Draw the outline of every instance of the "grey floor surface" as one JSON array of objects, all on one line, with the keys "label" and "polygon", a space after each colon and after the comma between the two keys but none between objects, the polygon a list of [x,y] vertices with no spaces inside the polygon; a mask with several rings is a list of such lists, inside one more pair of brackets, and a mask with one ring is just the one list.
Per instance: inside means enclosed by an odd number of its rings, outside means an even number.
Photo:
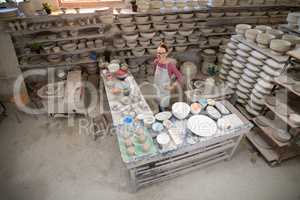
[{"label": "grey floor surface", "polygon": [[20,114],[22,123],[18,123],[14,115],[10,115],[0,123],[0,200],[7,200],[81,200],[85,199],[90,200],[96,199],[105,200],[141,200],[165,200],[169,199],[176,200],[227,200],[246,199],[253,200],[300,200],[300,158],[290,160],[275,168],[270,168],[262,158],[258,157],[256,162],[251,162],[251,148],[246,141],[243,141],[232,161],[223,162],[213,165],[174,179],[142,189],[136,193],[131,193],[128,188],[128,177],[124,165],[122,164],[115,137],[111,136],[106,136],[93,141],[91,136],[79,132],[77,121],[75,119],[75,126],[68,127],[67,120],[58,120],[50,121],[44,116],[34,117]]}]

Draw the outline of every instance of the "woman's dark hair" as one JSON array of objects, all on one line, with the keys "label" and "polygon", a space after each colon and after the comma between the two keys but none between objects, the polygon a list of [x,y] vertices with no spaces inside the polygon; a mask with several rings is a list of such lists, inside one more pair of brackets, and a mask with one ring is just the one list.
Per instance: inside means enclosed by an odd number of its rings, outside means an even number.
[{"label": "woman's dark hair", "polygon": [[167,52],[168,52],[168,48],[166,44],[163,42],[161,42],[159,46],[160,47],[165,49],[166,51]]}]

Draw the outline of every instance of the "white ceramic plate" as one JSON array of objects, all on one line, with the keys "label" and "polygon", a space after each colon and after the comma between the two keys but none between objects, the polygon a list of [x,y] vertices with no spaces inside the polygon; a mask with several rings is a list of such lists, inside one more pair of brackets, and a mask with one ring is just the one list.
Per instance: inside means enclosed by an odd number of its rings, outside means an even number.
[{"label": "white ceramic plate", "polygon": [[228,73],[228,71],[227,71],[222,68],[220,70],[220,74],[227,75]]},{"label": "white ceramic plate", "polygon": [[249,99],[249,97],[245,94],[239,91],[236,91],[236,95],[241,98],[245,100]]},{"label": "white ceramic plate", "polygon": [[248,69],[253,72],[257,73],[261,71],[262,70],[258,67],[250,63],[247,63],[246,65],[247,69]]},{"label": "white ceramic plate", "polygon": [[247,111],[251,114],[255,116],[258,116],[260,113],[251,108],[249,105],[246,105],[245,107]]},{"label": "white ceramic plate", "polygon": [[262,68],[265,73],[269,74],[269,75],[274,77],[275,76],[276,77],[280,75],[280,72],[278,71],[276,71],[267,65],[264,65],[263,68]]},{"label": "white ceramic plate", "polygon": [[281,64],[277,62],[272,59],[268,59],[264,62],[266,62],[266,64],[273,68],[277,70],[279,69],[283,69],[284,65],[285,64]]},{"label": "white ceramic plate", "polygon": [[265,96],[265,94],[263,94],[255,89],[253,89],[252,91],[252,95],[253,94],[258,98],[263,99]]},{"label": "white ceramic plate", "polygon": [[237,102],[244,105],[248,103],[243,99],[239,98],[238,98],[237,97]]},{"label": "white ceramic plate", "polygon": [[225,64],[220,65],[223,66],[221,67],[227,70],[230,70],[231,68],[231,67]]},{"label": "white ceramic plate", "polygon": [[237,89],[241,92],[245,94],[250,94],[251,92],[251,90],[246,88],[239,84],[238,86],[237,84]]},{"label": "white ceramic plate", "polygon": [[244,43],[239,43],[238,46],[241,50],[248,52],[252,50],[253,49],[248,46],[243,44]]},{"label": "white ceramic plate", "polygon": [[235,50],[238,48],[233,42],[229,42],[227,45],[230,49]]},{"label": "white ceramic plate", "polygon": [[236,84],[230,83],[232,82],[227,82],[226,85],[232,89],[235,90],[236,88]]},{"label": "white ceramic plate", "polygon": [[254,65],[258,66],[262,66],[263,64],[264,63],[259,60],[251,56],[249,58],[248,56],[248,61]]},{"label": "white ceramic plate", "polygon": [[237,68],[238,67],[233,67],[232,70],[238,74],[243,74],[243,69]]},{"label": "white ceramic plate", "polygon": [[214,119],[218,119],[221,118],[221,114],[220,113],[217,109],[212,106],[207,106],[206,111],[209,116]]},{"label": "white ceramic plate", "polygon": [[258,84],[257,83],[254,87],[254,89],[255,89],[261,93],[264,94],[270,94],[271,89],[267,89],[262,87]]},{"label": "white ceramic plate", "polygon": [[238,55],[242,57],[246,58],[250,56],[251,55],[246,52],[242,50],[239,49],[236,51],[237,55]]},{"label": "white ceramic plate", "polygon": [[271,83],[264,80],[265,79],[259,78],[261,79],[258,79],[257,83],[262,87],[268,89],[272,89],[273,88],[273,84],[271,84]]},{"label": "white ceramic plate", "polygon": [[229,48],[226,48],[225,51],[226,53],[232,56],[235,56],[236,54],[234,51]]},{"label": "white ceramic plate", "polygon": [[260,53],[256,51],[253,51],[249,54],[252,54],[250,55],[257,59],[262,60],[268,59],[267,58],[267,57]]},{"label": "white ceramic plate", "polygon": [[259,76],[263,79],[267,81],[272,81],[275,79],[273,77],[263,71],[262,70],[259,74]]},{"label": "white ceramic plate", "polygon": [[232,63],[233,66],[240,69],[244,69],[245,67],[245,66],[236,60],[235,59]]},{"label": "white ceramic plate", "polygon": [[261,111],[264,106],[265,105],[258,105],[254,103],[254,102],[250,100],[248,103],[251,108],[257,111]]},{"label": "white ceramic plate", "polygon": [[212,136],[216,133],[217,129],[217,126],[215,121],[208,117],[203,115],[195,115],[188,119],[187,125],[188,129],[195,134],[202,137],[207,137]]},{"label": "white ceramic plate", "polygon": [[239,79],[240,78],[240,74],[235,73],[237,72],[231,71],[229,73],[230,76],[236,79]]},{"label": "white ceramic plate", "polygon": [[230,111],[222,104],[224,103],[217,101],[219,102],[216,102],[215,106],[221,113],[221,114],[225,115],[230,114]]},{"label": "white ceramic plate", "polygon": [[251,101],[252,101],[259,105],[264,105],[265,102],[264,99],[259,98],[253,94],[251,94],[250,97]]},{"label": "white ceramic plate", "polygon": [[254,79],[258,77],[258,75],[257,74],[253,72],[248,69],[245,69],[244,72],[248,77],[254,78]]},{"label": "white ceramic plate", "polygon": [[248,89],[252,89],[254,86],[255,85],[251,84],[243,79],[240,79],[239,81],[240,85],[241,85],[246,88]]},{"label": "white ceramic plate", "polygon": [[230,76],[228,76],[227,79],[230,83],[235,84],[237,84],[238,80],[233,78]]},{"label": "white ceramic plate", "polygon": [[247,63],[247,61],[244,57],[238,56],[237,55],[236,60],[242,63]]},{"label": "white ceramic plate", "polygon": [[251,84],[255,83],[256,81],[256,80],[250,77],[245,74],[243,74],[241,78],[247,82]]},{"label": "white ceramic plate", "polygon": [[230,61],[231,61],[235,59],[231,56],[227,54],[225,54],[224,57],[225,58]]},{"label": "white ceramic plate", "polygon": [[225,58],[223,58],[222,61],[223,64],[227,65],[231,65],[232,64],[231,61],[230,61]]},{"label": "white ceramic plate", "polygon": [[172,112],[175,117],[182,120],[183,119],[187,117],[189,115],[190,111],[190,106],[187,104],[183,102],[177,102],[172,105]]},{"label": "white ceramic plate", "polygon": [[156,120],[161,121],[167,120],[171,118],[172,114],[172,113],[168,111],[164,111],[164,112],[157,113],[155,116]]}]

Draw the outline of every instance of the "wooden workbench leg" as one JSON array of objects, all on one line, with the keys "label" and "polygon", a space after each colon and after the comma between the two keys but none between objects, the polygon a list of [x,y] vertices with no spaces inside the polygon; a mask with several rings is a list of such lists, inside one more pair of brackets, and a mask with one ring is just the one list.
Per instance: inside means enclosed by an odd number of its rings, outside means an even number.
[{"label": "wooden workbench leg", "polygon": [[235,145],[230,153],[228,160],[231,160],[233,155],[234,155],[235,152],[240,143],[244,136],[244,134],[241,134],[238,138]]},{"label": "wooden workbench leg", "polygon": [[130,183],[131,192],[136,192],[138,189],[136,177],[136,173],[135,169],[129,169],[129,173]]}]

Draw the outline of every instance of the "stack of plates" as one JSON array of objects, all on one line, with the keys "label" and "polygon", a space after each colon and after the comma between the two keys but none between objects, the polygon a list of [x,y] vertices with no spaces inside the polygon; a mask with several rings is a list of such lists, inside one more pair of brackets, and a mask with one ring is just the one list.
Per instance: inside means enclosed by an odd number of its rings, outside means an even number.
[{"label": "stack of plates", "polygon": [[[229,42],[228,44],[227,42],[227,48],[225,49],[225,53],[223,58],[222,61],[222,68],[220,71],[220,78],[225,81],[226,81],[228,85],[231,89],[235,89],[236,88],[235,84],[236,82],[235,77],[236,77],[234,72],[232,72],[230,71],[233,71],[233,67],[232,63],[236,58],[236,49],[238,49],[237,44],[233,42]],[[229,74],[230,72],[232,73],[230,74]]]}]

